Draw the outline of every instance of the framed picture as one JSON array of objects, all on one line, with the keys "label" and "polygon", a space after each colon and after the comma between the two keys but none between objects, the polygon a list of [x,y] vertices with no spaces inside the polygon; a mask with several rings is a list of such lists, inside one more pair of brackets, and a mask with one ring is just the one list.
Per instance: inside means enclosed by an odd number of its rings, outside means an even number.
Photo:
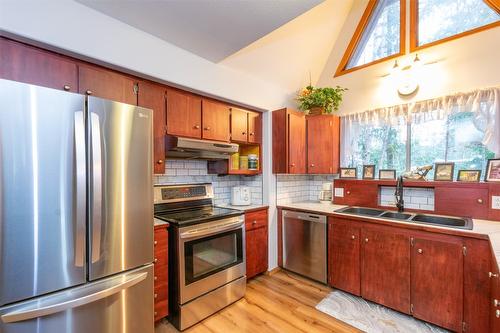
[{"label": "framed picture", "polygon": [[357,177],[357,169],[355,168],[340,168],[340,178],[356,179]]},{"label": "framed picture", "polygon": [[454,170],[454,163],[435,163],[435,167],[434,180],[437,181],[451,181],[453,180]]},{"label": "framed picture", "polygon": [[374,179],[375,177],[375,165],[363,165],[363,171],[362,178],[365,179]]},{"label": "framed picture", "polygon": [[494,182],[500,182],[500,158],[496,158],[498,159],[489,159],[488,162],[486,170],[486,174],[485,181]]},{"label": "framed picture", "polygon": [[379,179],[396,179],[396,170],[394,169],[380,169],[379,172]]},{"label": "framed picture", "polygon": [[480,180],[481,170],[459,170],[458,174],[457,181],[466,182],[479,182]]}]

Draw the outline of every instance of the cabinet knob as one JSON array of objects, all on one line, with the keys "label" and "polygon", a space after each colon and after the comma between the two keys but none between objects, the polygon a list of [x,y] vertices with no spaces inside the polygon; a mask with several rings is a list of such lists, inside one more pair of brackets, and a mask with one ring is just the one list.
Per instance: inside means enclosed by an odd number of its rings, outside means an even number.
[{"label": "cabinet knob", "polygon": [[496,318],[500,318],[500,310],[496,310],[495,313]]},{"label": "cabinet knob", "polygon": [[200,129],[200,126],[198,125],[194,125],[194,129]]},{"label": "cabinet knob", "polygon": [[252,136],[254,135],[254,132],[250,132],[249,135]]},{"label": "cabinet knob", "polygon": [[246,135],[246,132],[242,132],[242,135]]},{"label": "cabinet knob", "polygon": [[156,257],[154,260],[154,263],[157,263],[158,259]]},{"label": "cabinet knob", "polygon": [[155,293],[154,296],[155,300],[156,299],[158,295]]},{"label": "cabinet knob", "polygon": [[500,301],[496,299],[493,300],[493,304],[496,308],[497,307],[500,305]]},{"label": "cabinet knob", "polygon": [[491,272],[488,273],[490,274],[488,274],[490,278],[497,278],[498,276],[499,275]]},{"label": "cabinet knob", "polygon": [[155,316],[157,316],[157,312],[155,310],[154,315]]},{"label": "cabinet knob", "polygon": [[310,167],[315,167],[315,165],[314,164],[310,164]]},{"label": "cabinet knob", "polygon": [[157,280],[157,276],[154,276],[154,280],[156,281]]},{"label": "cabinet knob", "polygon": [[68,91],[72,88],[68,85],[64,85],[63,88],[65,91]]},{"label": "cabinet knob", "polygon": [[365,238],[365,243],[366,243],[370,240],[368,238]]},{"label": "cabinet knob", "polygon": [[94,92],[90,90],[86,90],[86,94],[88,95],[92,95],[93,93]]},{"label": "cabinet knob", "polygon": [[355,235],[352,235],[351,238],[353,240],[355,240],[356,236],[355,238]]},{"label": "cabinet knob", "polygon": [[477,198],[477,202],[480,204],[483,204],[483,199],[479,198],[478,200]]},{"label": "cabinet knob", "polygon": [[155,239],[154,244],[155,245],[157,245],[157,241]]},{"label": "cabinet knob", "polygon": [[352,193],[349,191],[346,192],[348,195]]},{"label": "cabinet knob", "polygon": [[206,127],[203,129],[209,131],[211,128],[210,127]]},{"label": "cabinet knob", "polygon": [[257,223],[257,221],[255,220],[251,223],[254,225],[258,224]]},{"label": "cabinet knob", "polygon": [[291,163],[290,165],[291,167],[295,167],[295,163]]},{"label": "cabinet knob", "polygon": [[163,164],[163,159],[162,161],[161,159],[157,161],[157,164]]},{"label": "cabinet knob", "polygon": [[421,253],[422,255],[423,251],[422,249],[418,249],[417,251],[420,255]]}]

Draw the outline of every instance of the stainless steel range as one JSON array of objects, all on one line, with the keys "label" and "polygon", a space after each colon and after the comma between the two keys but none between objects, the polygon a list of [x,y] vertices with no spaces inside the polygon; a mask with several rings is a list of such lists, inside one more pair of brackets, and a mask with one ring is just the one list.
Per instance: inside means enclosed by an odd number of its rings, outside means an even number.
[{"label": "stainless steel range", "polygon": [[242,211],[213,206],[214,193],[211,184],[194,184],[192,185],[154,186],[155,218],[169,222],[169,289],[170,321],[180,330],[186,329],[244,296],[246,287],[246,273],[244,216]]}]

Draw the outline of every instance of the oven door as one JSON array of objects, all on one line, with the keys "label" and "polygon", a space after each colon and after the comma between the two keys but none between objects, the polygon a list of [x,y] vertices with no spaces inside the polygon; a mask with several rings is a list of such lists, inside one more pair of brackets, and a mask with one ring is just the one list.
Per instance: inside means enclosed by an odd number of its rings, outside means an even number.
[{"label": "oven door", "polygon": [[246,272],[244,220],[243,216],[229,218],[182,228],[179,231],[179,266],[180,303],[183,304],[193,299],[228,283],[244,276]]}]

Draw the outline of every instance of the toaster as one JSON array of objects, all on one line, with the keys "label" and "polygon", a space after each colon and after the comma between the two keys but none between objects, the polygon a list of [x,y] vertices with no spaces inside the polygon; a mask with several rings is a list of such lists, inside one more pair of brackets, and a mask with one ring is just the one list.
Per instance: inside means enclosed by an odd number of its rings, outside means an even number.
[{"label": "toaster", "polygon": [[231,195],[231,204],[235,206],[244,206],[249,205],[251,204],[251,200],[250,189],[248,186],[236,186],[232,188]]}]

